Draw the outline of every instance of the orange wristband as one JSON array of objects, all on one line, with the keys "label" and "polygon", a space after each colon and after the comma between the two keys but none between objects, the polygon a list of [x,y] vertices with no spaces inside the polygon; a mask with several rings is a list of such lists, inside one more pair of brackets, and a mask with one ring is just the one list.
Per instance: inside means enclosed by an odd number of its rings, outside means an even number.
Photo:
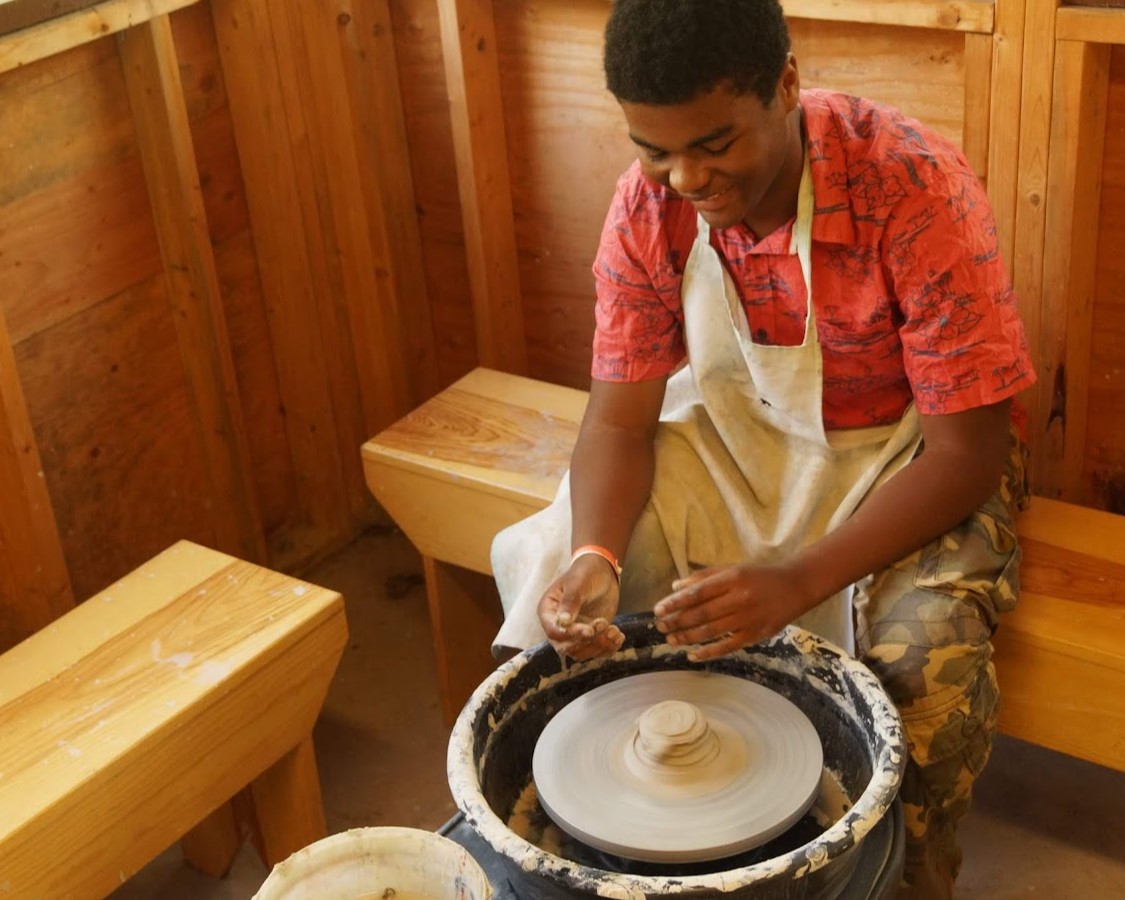
[{"label": "orange wristband", "polygon": [[583,545],[574,550],[571,559],[571,564],[580,557],[586,555],[596,555],[601,557],[610,563],[619,582],[622,572],[622,568],[617,559],[610,551],[605,548],[598,545]]}]

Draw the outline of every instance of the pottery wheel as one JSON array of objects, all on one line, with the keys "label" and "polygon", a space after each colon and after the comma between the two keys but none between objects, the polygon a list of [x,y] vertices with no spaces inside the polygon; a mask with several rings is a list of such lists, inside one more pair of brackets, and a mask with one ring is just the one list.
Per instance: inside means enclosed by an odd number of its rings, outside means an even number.
[{"label": "pottery wheel", "polygon": [[755,848],[787,830],[806,812],[818,793],[823,763],[822,745],[813,724],[793,703],[771,689],[743,678],[715,673],[679,670],[645,673],[605,684],[572,701],[553,717],[539,737],[533,755],[533,774],[541,805],[560,828],[590,846],[626,858],[660,863],[695,862],[719,859]]}]

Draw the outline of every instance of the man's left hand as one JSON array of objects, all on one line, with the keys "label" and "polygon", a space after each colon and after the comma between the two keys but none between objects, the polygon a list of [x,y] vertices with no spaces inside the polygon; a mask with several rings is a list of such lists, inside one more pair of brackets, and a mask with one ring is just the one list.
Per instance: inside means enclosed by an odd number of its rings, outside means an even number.
[{"label": "man's left hand", "polygon": [[815,605],[819,599],[810,595],[789,567],[779,565],[736,564],[700,570],[673,584],[674,592],[655,605],[656,625],[671,645],[703,644],[688,656],[695,661],[714,659],[770,637]]}]

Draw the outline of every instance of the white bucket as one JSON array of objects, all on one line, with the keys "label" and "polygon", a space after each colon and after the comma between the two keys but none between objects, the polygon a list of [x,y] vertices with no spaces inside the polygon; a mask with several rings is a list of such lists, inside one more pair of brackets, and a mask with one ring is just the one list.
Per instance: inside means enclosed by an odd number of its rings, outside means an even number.
[{"label": "white bucket", "polygon": [[401,827],[371,827],[354,829],[322,839],[296,852],[275,867],[253,900],[358,900],[363,897],[378,900],[489,900],[492,892],[487,877],[479,865],[463,847],[433,832]]}]

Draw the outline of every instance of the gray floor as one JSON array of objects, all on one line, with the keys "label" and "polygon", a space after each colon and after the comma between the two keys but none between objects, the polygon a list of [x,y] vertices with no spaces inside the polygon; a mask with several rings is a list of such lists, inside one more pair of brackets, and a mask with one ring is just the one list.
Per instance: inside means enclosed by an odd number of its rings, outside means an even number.
[{"label": "gray floor", "polygon": [[[456,812],[443,775],[448,732],[441,722],[420,563],[409,543],[393,530],[375,529],[306,576],[311,581],[341,591],[346,599],[351,638],[314,734],[329,832],[358,826],[397,825],[435,829]],[[1004,900],[1027,897],[1054,900],[1098,900],[1125,897],[1125,775],[1002,738],[977,789],[977,801],[962,829],[965,863],[957,894],[965,900]],[[113,892],[114,900],[249,900],[268,873],[247,844],[228,877],[218,881],[199,875],[182,862],[177,846],[170,849]]]}]

